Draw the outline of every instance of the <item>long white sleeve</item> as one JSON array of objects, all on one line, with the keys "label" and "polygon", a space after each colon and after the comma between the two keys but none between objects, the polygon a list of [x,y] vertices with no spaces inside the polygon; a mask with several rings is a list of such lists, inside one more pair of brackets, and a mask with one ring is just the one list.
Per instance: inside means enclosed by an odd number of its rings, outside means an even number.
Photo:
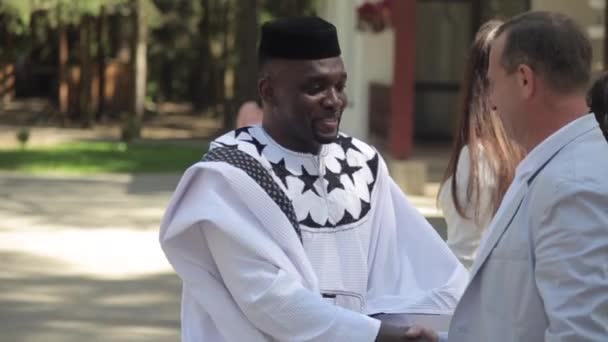
[{"label": "long white sleeve", "polygon": [[370,313],[389,313],[451,314],[457,303],[468,281],[468,273],[460,263],[434,229],[409,201],[400,189],[389,176],[382,163],[378,186],[381,194],[386,194],[378,202],[377,211],[374,215],[374,230],[371,242],[370,252],[369,307]]},{"label": "long white sleeve", "polygon": [[[174,242],[165,244],[167,256],[182,279],[192,300],[202,300],[201,306],[214,309],[208,312],[211,317],[224,315],[222,307],[213,303],[214,299],[206,295],[208,281],[201,281],[200,272],[207,271],[213,275],[213,281],[225,286],[231,300],[237,304],[239,313],[246,322],[272,340],[289,341],[353,341],[370,342],[374,340],[379,330],[380,322],[370,317],[335,306],[325,301],[318,292],[304,286],[304,281],[286,253],[267,231],[271,229],[294,229],[290,226],[279,226],[272,220],[262,223],[243,201],[243,195],[230,185],[219,172],[202,172],[196,177],[192,178],[172,216],[174,221],[184,221],[179,217],[193,215],[200,218],[188,218],[190,226],[181,233],[187,239],[173,238]],[[225,337],[227,341],[249,340],[248,336],[234,333],[235,338]],[[248,193],[248,196],[267,196],[260,188],[259,194]],[[237,320],[232,329],[237,331],[241,328]],[[208,254],[200,252],[206,245]],[[200,266],[204,260],[207,268]],[[225,303],[228,311],[231,303]],[[179,212],[187,209],[187,214]]]}]

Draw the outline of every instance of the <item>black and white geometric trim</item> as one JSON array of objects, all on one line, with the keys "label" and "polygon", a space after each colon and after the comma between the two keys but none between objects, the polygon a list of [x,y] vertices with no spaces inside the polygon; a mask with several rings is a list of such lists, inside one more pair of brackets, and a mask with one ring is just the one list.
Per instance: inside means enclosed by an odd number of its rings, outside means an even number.
[{"label": "black and white geometric trim", "polygon": [[224,162],[245,172],[260,186],[277,205],[289,220],[301,241],[301,234],[298,222],[292,202],[274,180],[267,170],[254,158],[245,152],[232,147],[219,147],[211,149],[203,158],[202,161],[211,162]]},{"label": "black and white geometric trim", "polygon": [[[297,230],[349,228],[368,217],[373,205],[372,197],[376,186],[379,169],[379,155],[377,151],[352,137],[340,134],[335,142],[325,145],[323,154],[312,159],[307,155],[286,154],[277,143],[269,139],[261,127],[255,126],[247,126],[232,131],[214,141],[210,151],[217,149],[234,150],[236,154],[251,158],[265,175],[270,177],[274,183],[273,187],[291,205],[281,209],[289,216],[292,211],[295,219],[292,223]],[[254,176],[250,175],[256,182],[260,183]],[[270,191],[265,188],[264,189],[270,196]]]}]

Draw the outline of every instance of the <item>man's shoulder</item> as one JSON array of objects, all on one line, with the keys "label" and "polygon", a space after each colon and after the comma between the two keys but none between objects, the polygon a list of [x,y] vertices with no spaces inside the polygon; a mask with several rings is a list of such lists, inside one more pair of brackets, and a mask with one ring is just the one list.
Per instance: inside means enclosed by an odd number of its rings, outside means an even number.
[{"label": "man's shoulder", "polygon": [[[260,130],[260,126],[247,126],[230,131],[215,139],[210,143],[208,152],[203,157],[201,161],[204,164],[208,162],[218,162],[222,163],[223,167],[233,167],[245,172],[249,176],[257,180],[261,179],[266,180],[265,172],[271,168],[269,161],[266,155],[268,144]],[[232,174],[232,177],[236,177],[240,174]]]},{"label": "man's shoulder", "polygon": [[241,155],[248,158],[250,157],[260,162],[266,166],[266,151],[269,144],[268,139],[259,125],[254,125],[252,126],[245,126],[228,132],[213,140],[209,146],[209,152],[217,152],[219,149],[224,154],[237,155]]},{"label": "man's shoulder", "polygon": [[552,206],[556,203],[568,198],[579,197],[583,195],[595,194],[608,200],[608,192],[608,179],[606,170],[608,170],[608,143],[598,134],[587,134],[580,137],[560,150],[538,173],[530,185],[531,205],[539,211]]},{"label": "man's shoulder", "polygon": [[254,136],[254,132],[260,128],[257,126],[246,126],[244,127],[238,128],[227,132],[216,138],[210,143],[210,149],[221,147],[232,147],[242,143],[244,139],[252,139]]},{"label": "man's shoulder", "polygon": [[608,177],[606,177],[608,166],[608,144],[600,132],[590,132],[579,137],[571,143],[567,145],[554,156],[538,173],[534,181],[537,187],[545,189],[555,189],[568,184],[576,184],[583,187],[586,184],[596,186],[608,186]]}]

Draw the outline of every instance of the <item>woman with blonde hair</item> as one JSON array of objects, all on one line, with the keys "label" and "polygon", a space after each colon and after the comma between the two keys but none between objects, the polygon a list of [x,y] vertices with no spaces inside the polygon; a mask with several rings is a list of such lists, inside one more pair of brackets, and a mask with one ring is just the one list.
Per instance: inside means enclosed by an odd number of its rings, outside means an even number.
[{"label": "woman with blonde hair", "polygon": [[500,118],[489,104],[489,87],[486,74],[488,69],[490,46],[497,29],[503,22],[492,20],[483,24],[477,33],[471,48],[463,86],[462,106],[460,112],[459,127],[449,162],[438,197],[439,205],[443,211],[447,225],[448,245],[465,267],[470,268],[473,262],[482,237],[496,211],[514,176],[516,166],[523,157],[522,151],[507,138]]}]

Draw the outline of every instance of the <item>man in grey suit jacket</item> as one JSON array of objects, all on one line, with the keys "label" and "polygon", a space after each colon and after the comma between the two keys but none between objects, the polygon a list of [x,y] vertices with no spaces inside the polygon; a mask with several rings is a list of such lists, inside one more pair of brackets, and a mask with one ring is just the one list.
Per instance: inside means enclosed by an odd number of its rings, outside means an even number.
[{"label": "man in grey suit jacket", "polygon": [[[491,49],[488,75],[491,101],[501,117],[510,136],[527,150],[528,154],[518,167],[515,178],[491,224],[472,267],[470,282],[454,312],[448,336],[450,341],[608,341],[608,172],[608,146],[592,114],[588,114],[584,93],[590,80],[592,53],[590,43],[580,28],[569,18],[560,14],[545,12],[529,12],[511,19],[500,28]],[[438,340],[436,333],[421,327],[414,327],[409,330],[410,337],[423,336],[430,340]]]}]

